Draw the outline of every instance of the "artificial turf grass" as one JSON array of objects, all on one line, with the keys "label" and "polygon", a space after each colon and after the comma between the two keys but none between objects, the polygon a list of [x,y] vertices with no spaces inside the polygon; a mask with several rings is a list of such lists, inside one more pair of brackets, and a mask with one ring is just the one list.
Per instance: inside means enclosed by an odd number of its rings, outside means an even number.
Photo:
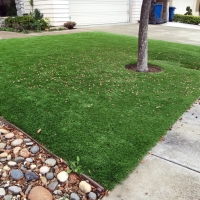
[{"label": "artificial turf grass", "polygon": [[[91,171],[91,177],[107,188],[112,189],[116,183],[124,179],[130,171],[134,169],[143,157],[157,142],[183,113],[199,96],[200,71],[188,69],[182,67],[199,68],[198,58],[200,47],[149,40],[149,63],[163,68],[163,72],[155,74],[135,73],[127,70],[123,67],[127,64],[136,62],[137,56],[137,39],[132,37],[100,33],[82,33],[78,34],[38,37],[20,39],[0,40],[1,51],[0,92],[0,114],[36,139],[65,160],[75,160],[77,155],[81,158],[81,164],[85,172]],[[38,128],[42,129],[41,134],[37,133]],[[168,56],[164,57],[164,51]],[[189,48],[189,53],[185,50]],[[188,53],[190,57],[188,62]]]}]

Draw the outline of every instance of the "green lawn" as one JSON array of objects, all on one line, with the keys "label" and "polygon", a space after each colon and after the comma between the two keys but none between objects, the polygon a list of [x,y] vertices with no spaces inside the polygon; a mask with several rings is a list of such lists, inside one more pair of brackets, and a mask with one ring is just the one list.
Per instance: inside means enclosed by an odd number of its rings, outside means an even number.
[{"label": "green lawn", "polygon": [[[80,157],[82,166],[86,174],[90,170],[90,176],[108,189],[112,189],[116,184],[124,179],[137,165],[145,154],[149,151],[184,112],[200,95],[200,71],[195,69],[200,69],[200,47],[149,40],[149,63],[163,68],[162,72],[157,74],[135,73],[125,69],[125,65],[136,62],[137,56],[137,39],[133,37],[101,33],[80,33],[74,34],[16,39],[0,40],[0,115],[22,129],[47,147],[54,153],[66,160],[75,160],[77,155]],[[41,134],[37,133],[38,128],[42,129]]]}]

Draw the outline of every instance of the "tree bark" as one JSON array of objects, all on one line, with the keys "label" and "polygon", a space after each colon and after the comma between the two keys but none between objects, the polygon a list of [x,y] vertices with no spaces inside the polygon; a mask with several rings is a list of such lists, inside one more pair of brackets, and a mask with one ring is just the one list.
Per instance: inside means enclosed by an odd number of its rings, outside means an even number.
[{"label": "tree bark", "polygon": [[148,70],[148,31],[149,13],[151,4],[151,0],[143,0],[140,17],[140,21],[138,37],[138,56],[137,67],[137,71],[142,72],[147,72]]}]

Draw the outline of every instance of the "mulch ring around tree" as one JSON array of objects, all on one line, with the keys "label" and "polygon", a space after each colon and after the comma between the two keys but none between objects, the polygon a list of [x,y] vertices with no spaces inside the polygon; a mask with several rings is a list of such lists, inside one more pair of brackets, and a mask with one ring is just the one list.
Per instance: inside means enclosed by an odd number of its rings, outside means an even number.
[{"label": "mulch ring around tree", "polygon": [[0,118],[0,199],[30,200],[67,200],[71,199],[82,200],[99,200],[104,196],[106,192],[104,188],[93,180],[88,177],[84,174],[80,175],[73,172],[67,173],[69,167],[65,161],[53,154],[24,132],[1,117]]},{"label": "mulch ring around tree", "polygon": [[[148,65],[148,67],[149,71],[145,73],[157,73],[162,71],[162,68],[156,66],[150,65]],[[133,72],[137,72],[137,64],[128,64],[130,65],[126,65],[125,68],[129,70],[132,70]]]}]

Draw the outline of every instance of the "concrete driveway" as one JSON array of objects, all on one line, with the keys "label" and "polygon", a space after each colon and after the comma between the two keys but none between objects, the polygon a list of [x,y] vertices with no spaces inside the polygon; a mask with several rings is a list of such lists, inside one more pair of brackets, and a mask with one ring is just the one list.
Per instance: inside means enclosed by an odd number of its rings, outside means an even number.
[{"label": "concrete driveway", "polygon": [[[160,25],[149,25],[149,29],[148,34],[150,39],[162,40],[166,41],[182,43],[187,44],[191,44],[200,46],[200,26],[194,25],[187,25],[179,23],[169,22],[168,23]],[[90,26],[80,27],[78,28],[90,31],[99,31],[113,33],[118,34],[122,34],[130,36],[138,36],[139,25],[138,23],[136,24],[124,24],[95,26]]]}]

